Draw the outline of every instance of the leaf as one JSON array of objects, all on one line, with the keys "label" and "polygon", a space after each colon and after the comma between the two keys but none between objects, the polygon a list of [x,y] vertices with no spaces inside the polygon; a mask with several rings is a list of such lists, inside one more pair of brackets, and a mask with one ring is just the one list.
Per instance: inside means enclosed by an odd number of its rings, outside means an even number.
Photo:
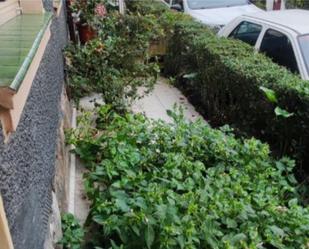
[{"label": "leaf", "polygon": [[115,204],[115,206],[119,208],[121,211],[125,212],[129,212],[130,210],[130,208],[127,204],[125,200],[121,199],[116,199]]},{"label": "leaf", "polygon": [[285,233],[282,229],[274,225],[269,227],[270,229],[273,233],[274,234],[279,237],[284,237]]},{"label": "leaf", "polygon": [[178,243],[181,249],[183,249],[185,246],[185,240],[183,236],[178,236],[176,239],[176,240]]},{"label": "leaf", "polygon": [[171,117],[173,114],[174,113],[170,110],[167,110],[166,112],[169,117]]},{"label": "leaf", "polygon": [[110,240],[112,247],[112,249],[119,249],[122,247],[118,247],[114,241],[112,240]]},{"label": "leaf", "polygon": [[191,74],[187,74],[183,75],[183,78],[188,79],[192,79],[196,77],[197,75],[197,73],[189,73]]},{"label": "leaf", "polygon": [[235,220],[228,218],[227,217],[226,224],[228,228],[237,228],[237,222]]},{"label": "leaf", "polygon": [[136,225],[132,225],[131,227],[132,229],[136,235],[140,236],[140,232],[138,227]]},{"label": "leaf", "polygon": [[280,108],[281,107],[277,107],[276,106],[275,111],[276,116],[280,116],[286,118],[288,118],[294,115],[294,113],[289,113],[289,112],[285,110]]},{"label": "leaf", "polygon": [[165,220],[167,215],[167,206],[163,204],[159,205],[156,206],[157,211],[156,214],[159,220]]},{"label": "leaf", "polygon": [[146,243],[148,248],[151,249],[151,247],[154,241],[155,237],[155,233],[152,226],[149,223],[145,232],[145,237]]},{"label": "leaf", "polygon": [[93,215],[92,220],[97,223],[101,225],[103,225],[105,220],[102,216],[98,214],[99,215]]},{"label": "leaf", "polygon": [[289,207],[297,206],[298,202],[298,199],[296,198],[292,199],[288,202]]},{"label": "leaf", "polygon": [[245,241],[247,238],[247,237],[244,233],[240,233],[236,235],[231,239],[232,244],[234,245],[241,241]]},{"label": "leaf", "polygon": [[264,87],[261,86],[259,89],[264,92],[265,95],[269,101],[273,103],[277,103],[278,101],[276,95],[276,93],[272,90],[268,88]]}]

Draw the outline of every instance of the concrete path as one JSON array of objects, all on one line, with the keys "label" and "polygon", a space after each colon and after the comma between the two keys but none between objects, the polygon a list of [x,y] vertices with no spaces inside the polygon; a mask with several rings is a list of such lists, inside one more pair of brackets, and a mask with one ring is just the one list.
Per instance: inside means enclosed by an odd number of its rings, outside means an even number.
[{"label": "concrete path", "polygon": [[[160,78],[153,91],[147,96],[134,102],[132,108],[133,112],[138,113],[144,113],[147,117],[155,119],[161,119],[170,123],[171,119],[165,111],[173,109],[174,103],[183,108],[185,117],[190,121],[194,121],[199,118],[203,118],[196,111],[195,109],[182,94],[178,89],[168,84],[168,79]],[[140,91],[144,91],[141,88]]]}]

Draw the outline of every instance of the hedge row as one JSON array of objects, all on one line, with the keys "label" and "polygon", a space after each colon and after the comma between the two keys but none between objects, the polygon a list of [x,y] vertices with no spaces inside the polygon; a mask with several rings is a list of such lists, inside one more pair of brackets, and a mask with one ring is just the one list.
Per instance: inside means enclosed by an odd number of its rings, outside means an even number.
[{"label": "hedge row", "polygon": [[[190,92],[199,102],[199,106],[209,121],[216,127],[227,123],[232,125],[240,131],[260,138],[268,142],[279,155],[286,154],[296,156],[301,164],[308,161],[309,143],[309,91],[308,82],[302,80],[285,69],[275,64],[269,59],[262,55],[257,53],[250,47],[240,42],[215,36],[208,33],[200,33],[200,29],[193,24],[188,22],[175,25],[175,32],[170,42],[170,46],[166,62],[167,72],[177,77],[179,85]],[[274,90],[278,103],[271,103],[259,88],[264,87]],[[277,106],[295,115],[286,119],[276,115],[274,111]]]},{"label": "hedge row", "polygon": [[[173,22],[173,31],[169,41],[168,53],[165,62],[165,70],[168,75],[176,78],[176,82],[180,88],[183,88],[188,95],[213,126],[220,126],[228,123],[242,134],[255,136],[268,142],[272,148],[279,156],[287,154],[298,159],[299,169],[304,169],[309,159],[309,87],[308,82],[301,79],[284,68],[277,65],[263,55],[255,52],[253,48],[244,43],[234,40],[218,37],[209,30],[194,21],[187,19],[181,21]],[[275,92],[277,103],[272,103],[265,97],[265,93],[259,89],[265,87]],[[277,106],[295,115],[288,118],[277,116],[274,111]],[[138,1],[138,5],[148,6],[152,1]],[[140,9],[147,9],[155,13],[153,9],[141,7]],[[158,5],[154,3],[153,8]],[[162,9],[160,11],[162,17]]]}]

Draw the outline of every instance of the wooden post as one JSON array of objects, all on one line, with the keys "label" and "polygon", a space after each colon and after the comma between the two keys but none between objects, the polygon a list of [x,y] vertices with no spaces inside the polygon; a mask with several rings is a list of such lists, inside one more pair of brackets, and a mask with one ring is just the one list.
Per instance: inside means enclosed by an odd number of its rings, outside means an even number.
[{"label": "wooden post", "polygon": [[13,122],[13,118],[12,115],[11,110],[3,108],[0,105],[0,119],[2,126],[2,128],[4,136],[4,142],[7,143],[9,138],[9,136],[14,130]]},{"label": "wooden post", "polygon": [[11,237],[5,212],[1,195],[0,196],[0,243],[1,249],[14,249]]}]

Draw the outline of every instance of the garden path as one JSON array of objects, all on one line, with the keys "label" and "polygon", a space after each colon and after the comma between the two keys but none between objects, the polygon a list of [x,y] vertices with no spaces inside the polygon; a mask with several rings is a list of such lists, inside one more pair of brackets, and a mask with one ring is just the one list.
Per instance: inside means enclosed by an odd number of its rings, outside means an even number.
[{"label": "garden path", "polygon": [[[175,103],[183,108],[185,117],[190,121],[194,121],[199,118],[203,118],[201,116],[183,95],[178,89],[169,84],[167,79],[161,77],[155,86],[153,91],[148,95],[139,100],[135,101],[132,107],[133,112],[138,113],[144,113],[147,117],[155,119],[161,119],[170,123],[171,119],[167,114],[166,110],[172,110]],[[140,91],[144,91],[141,88]]]}]

